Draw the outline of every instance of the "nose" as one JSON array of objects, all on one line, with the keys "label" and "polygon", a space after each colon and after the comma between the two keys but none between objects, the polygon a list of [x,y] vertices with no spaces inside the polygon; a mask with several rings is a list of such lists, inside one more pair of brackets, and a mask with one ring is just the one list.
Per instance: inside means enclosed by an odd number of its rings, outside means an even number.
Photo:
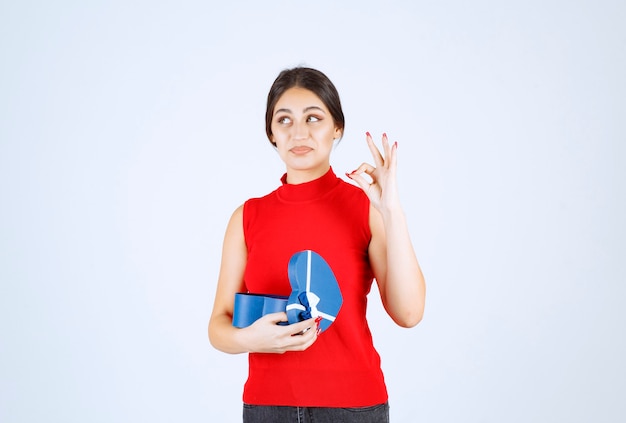
[{"label": "nose", "polygon": [[293,135],[292,133],[293,138],[298,140],[303,139],[307,139],[308,137],[308,127],[305,119],[301,121],[297,121],[293,126]]}]

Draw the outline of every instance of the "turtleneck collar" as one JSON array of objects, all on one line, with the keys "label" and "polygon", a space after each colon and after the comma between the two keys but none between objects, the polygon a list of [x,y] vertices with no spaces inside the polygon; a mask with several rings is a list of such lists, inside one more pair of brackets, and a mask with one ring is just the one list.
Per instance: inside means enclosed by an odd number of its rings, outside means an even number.
[{"label": "turtleneck collar", "polygon": [[291,184],[287,183],[287,174],[284,174],[281,178],[282,186],[278,188],[277,193],[279,198],[283,200],[292,202],[309,201],[317,199],[324,195],[336,186],[340,181],[340,179],[336,177],[331,167],[324,175],[314,180],[299,184]]}]

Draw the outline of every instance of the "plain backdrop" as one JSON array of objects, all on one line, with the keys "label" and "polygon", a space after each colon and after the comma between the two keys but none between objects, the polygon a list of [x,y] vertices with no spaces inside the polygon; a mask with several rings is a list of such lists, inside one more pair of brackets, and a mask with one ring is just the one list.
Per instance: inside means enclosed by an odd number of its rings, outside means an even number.
[{"label": "plain backdrop", "polygon": [[370,323],[385,371],[393,422],[613,422],[626,420],[625,260],[626,256],[626,5],[621,1],[270,1],[3,1],[0,9],[0,422],[240,422],[242,388],[247,372],[247,357],[223,354],[211,348],[206,334],[218,273],[224,228],[233,210],[249,197],[264,195],[277,187],[284,168],[264,134],[264,105],[268,89],[280,70],[297,65],[314,66],[329,75],[340,91],[347,121],[344,139],[333,153],[332,164],[338,176],[371,159],[363,135],[369,130],[378,140],[384,131],[399,144],[399,185],[412,239],[428,282],[426,317],[415,329],[399,329],[383,312],[376,290],[370,296]]}]

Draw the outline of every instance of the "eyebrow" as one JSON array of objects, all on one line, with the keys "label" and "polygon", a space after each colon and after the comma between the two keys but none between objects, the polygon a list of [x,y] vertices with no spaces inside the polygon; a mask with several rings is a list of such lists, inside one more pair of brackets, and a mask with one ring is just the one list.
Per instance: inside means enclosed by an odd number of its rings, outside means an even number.
[{"label": "eyebrow", "polygon": [[[317,106],[309,106],[304,109],[303,108],[303,113],[305,113],[311,110],[318,110],[322,112],[323,113],[325,113],[323,109]],[[285,108],[281,108],[281,109],[276,110],[274,114],[275,115],[279,113],[284,112],[292,114],[293,112],[289,109]]]}]

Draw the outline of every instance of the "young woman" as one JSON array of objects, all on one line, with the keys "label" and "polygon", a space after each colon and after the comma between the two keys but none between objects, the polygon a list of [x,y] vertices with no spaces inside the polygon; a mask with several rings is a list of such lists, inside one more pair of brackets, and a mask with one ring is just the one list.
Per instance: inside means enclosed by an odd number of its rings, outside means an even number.
[{"label": "young woman", "polygon": [[[425,299],[425,282],[412,246],[396,185],[397,142],[392,145],[383,134],[381,153],[368,132],[366,138],[375,165],[364,163],[347,175],[358,187],[335,176],[330,164],[330,151],[343,134],[345,122],[337,89],[324,74],[314,69],[299,67],[281,72],[270,89],[266,112],[266,133],[286,167],[281,186],[265,197],[248,200],[233,213],[226,231],[215,301],[209,324],[209,338],[215,348],[228,353],[249,353],[249,374],[243,393],[243,422],[387,422],[389,418],[388,399],[378,353],[374,348],[366,319],[366,297],[375,278],[386,312],[401,327],[413,327],[422,319]],[[278,325],[288,320],[285,312],[266,314],[244,329],[232,326],[235,293],[242,292],[289,295],[292,289],[286,272],[291,254],[302,250],[314,250],[327,261],[340,287],[343,303],[334,323],[321,333],[316,329],[320,321],[313,318],[289,325]]]}]

